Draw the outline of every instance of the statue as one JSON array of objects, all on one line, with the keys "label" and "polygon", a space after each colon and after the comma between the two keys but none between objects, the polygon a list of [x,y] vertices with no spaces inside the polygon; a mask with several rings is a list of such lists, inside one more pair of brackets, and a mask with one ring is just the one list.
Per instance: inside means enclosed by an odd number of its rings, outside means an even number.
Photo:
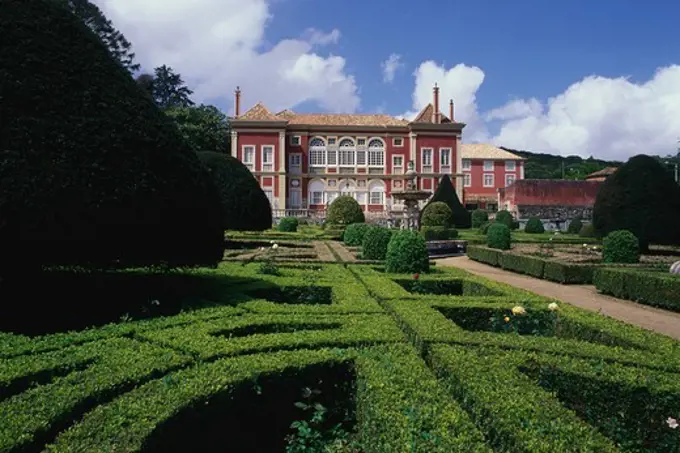
[{"label": "statue", "polygon": [[408,169],[405,174],[407,181],[405,189],[400,192],[393,192],[394,198],[403,201],[405,208],[403,212],[404,220],[401,224],[401,229],[407,229],[418,230],[420,213],[418,206],[419,201],[427,199],[431,194],[428,192],[418,190],[416,181],[417,175],[414,162],[410,160],[407,165]]}]

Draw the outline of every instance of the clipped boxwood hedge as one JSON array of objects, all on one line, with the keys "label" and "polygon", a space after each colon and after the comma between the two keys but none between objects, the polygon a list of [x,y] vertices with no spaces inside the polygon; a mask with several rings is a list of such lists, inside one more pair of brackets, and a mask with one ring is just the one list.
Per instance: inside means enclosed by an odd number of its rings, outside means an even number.
[{"label": "clipped boxwood hedge", "polygon": [[386,228],[375,225],[369,227],[365,233],[362,243],[362,258],[368,260],[385,260],[387,253],[389,244],[393,234],[393,231]]},{"label": "clipped boxwood hedge", "polygon": [[361,246],[365,235],[371,225],[364,223],[355,223],[347,226],[344,232],[343,238],[345,245],[350,246]]},{"label": "clipped boxwood hedge", "polygon": [[386,258],[386,268],[387,272],[398,273],[412,273],[427,272],[429,269],[429,257],[428,252],[424,238],[416,232],[411,230],[401,230],[394,233],[389,241]]},{"label": "clipped boxwood hedge", "polygon": [[594,271],[593,282],[599,291],[619,298],[628,299],[640,303],[670,310],[680,312],[680,277],[660,272],[653,272],[628,269],[599,268]]},{"label": "clipped boxwood hedge", "polygon": [[420,231],[426,241],[445,240],[455,240],[458,236],[458,232],[456,229],[443,227],[431,226],[422,226]]},{"label": "clipped boxwood hedge", "polygon": [[294,217],[285,217],[280,220],[278,227],[278,231],[285,232],[297,232],[298,227],[299,223],[298,219]]}]

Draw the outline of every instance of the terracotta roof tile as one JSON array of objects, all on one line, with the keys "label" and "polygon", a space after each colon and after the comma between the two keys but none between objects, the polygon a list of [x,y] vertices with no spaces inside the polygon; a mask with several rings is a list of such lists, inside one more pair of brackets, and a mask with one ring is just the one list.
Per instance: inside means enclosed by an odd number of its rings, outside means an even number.
[{"label": "terracotta roof tile", "polygon": [[289,111],[285,111],[280,113],[288,112],[285,117],[291,125],[352,126],[404,126],[408,125],[408,121],[382,114],[296,114]]},{"label": "terracotta roof tile", "polygon": [[[424,107],[414,119],[412,122],[417,123],[433,123],[433,118],[434,108],[433,104],[430,103]],[[444,114],[440,112],[441,118],[441,123],[445,124],[446,123],[451,123],[452,121]]]},{"label": "terracotta roof tile", "polygon": [[462,144],[461,150],[462,158],[465,159],[499,159],[506,160],[524,160],[523,158],[490,144]]},{"label": "terracotta roof tile", "polygon": [[283,119],[274,115],[260,102],[259,102],[245,113],[236,118],[239,120],[254,121],[282,121]]}]

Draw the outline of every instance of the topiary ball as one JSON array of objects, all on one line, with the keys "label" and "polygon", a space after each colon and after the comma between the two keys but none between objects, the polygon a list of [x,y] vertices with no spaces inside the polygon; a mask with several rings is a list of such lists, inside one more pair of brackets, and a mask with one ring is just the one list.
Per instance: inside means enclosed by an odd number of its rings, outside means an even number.
[{"label": "topiary ball", "polygon": [[638,239],[634,234],[626,230],[618,230],[612,232],[605,237],[603,241],[603,261],[606,263],[638,263],[640,255],[640,247]]},{"label": "topiary ball", "polygon": [[505,224],[510,230],[513,226],[513,220],[514,220],[512,215],[509,211],[505,210],[500,210],[496,215],[494,220],[496,223],[500,223]]},{"label": "topiary ball", "polygon": [[510,228],[506,225],[502,223],[494,223],[489,226],[487,237],[487,245],[492,248],[504,250],[510,249],[511,243],[511,232]]},{"label": "topiary ball", "polygon": [[296,232],[299,225],[298,219],[294,217],[285,217],[280,220],[278,227],[278,231],[285,232]]},{"label": "topiary ball", "polygon": [[364,223],[353,223],[355,224],[348,225],[344,232],[343,239],[345,245],[350,246],[361,246],[365,235],[371,225]]},{"label": "topiary ball", "polygon": [[402,230],[393,234],[388,244],[386,258],[386,272],[393,273],[416,273],[427,272],[429,269],[429,258],[425,240],[422,236],[415,231],[409,230]]},{"label": "topiary ball", "polygon": [[326,220],[326,224],[347,225],[355,223],[361,223],[365,222],[365,217],[360,205],[355,199],[350,196],[340,196],[331,203],[328,209]]},{"label": "topiary ball", "polygon": [[575,217],[570,223],[567,229],[567,233],[572,234],[579,234],[582,228],[583,228],[583,224],[581,218],[579,217]]},{"label": "topiary ball", "polygon": [[579,232],[579,236],[582,237],[590,238],[594,238],[596,234],[593,224],[586,224],[581,227],[581,228]]},{"label": "topiary ball", "polygon": [[488,222],[489,218],[488,211],[482,209],[478,209],[472,212],[472,228],[480,228],[483,224]]},{"label": "topiary ball", "polygon": [[452,211],[446,203],[442,202],[435,202],[427,205],[423,211],[421,218],[421,225],[423,226],[448,228],[452,222]]},{"label": "topiary ball", "polygon": [[362,258],[370,260],[384,260],[386,257],[388,245],[392,236],[392,230],[378,226],[370,226],[365,233],[362,243]]},{"label": "topiary ball", "polygon": [[544,225],[538,217],[531,217],[528,221],[525,228],[525,232],[531,234],[543,234],[545,231]]}]

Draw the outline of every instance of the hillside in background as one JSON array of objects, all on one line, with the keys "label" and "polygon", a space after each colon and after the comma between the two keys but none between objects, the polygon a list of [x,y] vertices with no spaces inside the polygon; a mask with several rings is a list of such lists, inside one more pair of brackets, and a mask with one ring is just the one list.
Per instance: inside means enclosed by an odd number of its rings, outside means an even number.
[{"label": "hillside in background", "polygon": [[580,180],[585,179],[586,175],[603,169],[607,167],[619,167],[623,162],[596,159],[592,157],[585,159],[578,156],[569,156],[565,157],[555,155],[538,153],[501,147],[501,148],[518,155],[527,159],[525,166],[525,179],[557,179]]}]

